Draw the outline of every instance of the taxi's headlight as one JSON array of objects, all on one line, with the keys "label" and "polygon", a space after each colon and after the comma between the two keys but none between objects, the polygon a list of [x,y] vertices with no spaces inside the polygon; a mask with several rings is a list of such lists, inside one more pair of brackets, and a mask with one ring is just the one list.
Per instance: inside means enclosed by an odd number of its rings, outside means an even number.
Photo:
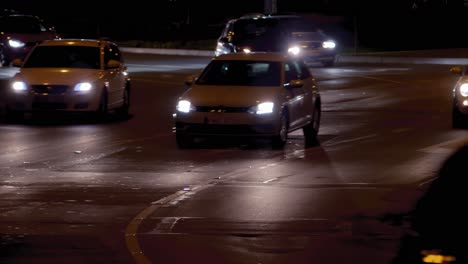
[{"label": "taxi's headlight", "polygon": [[273,113],[274,105],[274,103],[272,102],[263,102],[265,103],[261,103],[256,106],[250,108],[249,111],[250,113],[261,114],[268,114]]},{"label": "taxi's headlight", "polygon": [[79,83],[75,85],[74,90],[76,92],[89,92],[92,88],[92,84],[87,82],[81,82],[83,83]]},{"label": "taxi's headlight", "polygon": [[301,48],[297,46],[293,46],[289,48],[288,51],[290,53],[294,55],[298,55],[300,53],[301,49]]},{"label": "taxi's headlight", "polygon": [[322,43],[322,47],[326,49],[334,49],[336,47],[336,43],[334,41],[328,40],[330,41],[325,41]]},{"label": "taxi's headlight", "polygon": [[25,43],[19,40],[11,39],[7,41],[9,42],[8,43],[10,47],[15,48],[21,48],[25,46]]},{"label": "taxi's headlight", "polygon": [[194,110],[194,108],[191,103],[190,101],[186,100],[179,100],[176,107],[177,111],[184,113],[188,113],[193,110]]},{"label": "taxi's headlight", "polygon": [[14,81],[12,84],[11,88],[15,91],[21,92],[22,91],[26,91],[27,89],[27,84],[25,82],[21,81]]},{"label": "taxi's headlight", "polygon": [[241,50],[245,53],[251,53],[252,51],[250,48],[246,47]]},{"label": "taxi's headlight", "polygon": [[459,90],[461,95],[465,97],[467,97],[468,95],[468,83],[464,83],[460,86]]}]

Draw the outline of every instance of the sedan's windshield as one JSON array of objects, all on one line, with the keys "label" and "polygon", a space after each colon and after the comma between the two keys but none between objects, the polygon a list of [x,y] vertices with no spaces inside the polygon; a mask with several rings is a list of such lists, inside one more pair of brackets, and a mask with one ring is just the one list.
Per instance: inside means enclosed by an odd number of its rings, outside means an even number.
[{"label": "sedan's windshield", "polygon": [[225,60],[227,61],[218,60],[210,63],[197,81],[197,84],[208,85],[225,85],[248,86],[276,86],[280,85],[281,75],[280,66],[281,66],[280,62],[262,61],[235,61]]},{"label": "sedan's windshield", "polygon": [[33,68],[37,67],[42,68],[46,68],[50,67],[55,68],[77,68],[100,69],[100,58],[99,47],[68,46],[37,46],[34,50],[23,66],[25,68]]}]

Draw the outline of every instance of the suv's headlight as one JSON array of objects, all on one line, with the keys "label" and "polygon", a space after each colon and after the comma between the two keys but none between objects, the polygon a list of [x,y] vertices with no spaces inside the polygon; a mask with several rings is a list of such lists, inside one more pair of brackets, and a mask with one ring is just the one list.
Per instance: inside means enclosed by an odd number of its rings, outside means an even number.
[{"label": "suv's headlight", "polygon": [[263,102],[265,103],[261,103],[255,106],[250,108],[248,112],[250,113],[259,114],[268,114],[273,113],[274,105],[274,103],[272,102]]},{"label": "suv's headlight", "polygon": [[27,84],[25,82],[21,81],[15,81],[13,82],[12,83],[11,88],[15,91],[19,92],[24,91],[28,90],[27,89]]},{"label": "suv's headlight", "polygon": [[19,40],[11,39],[7,41],[9,42],[8,43],[10,47],[15,48],[21,48],[25,46],[25,43]]},{"label": "suv's headlight", "polygon": [[334,49],[336,47],[336,43],[334,41],[328,40],[330,41],[325,41],[322,43],[322,47],[328,49]]},{"label": "suv's headlight", "polygon": [[231,53],[231,50],[227,47],[225,46],[227,45],[221,42],[218,42],[216,47],[215,56],[220,56],[218,55],[224,54]]},{"label": "suv's headlight", "polygon": [[177,111],[184,113],[189,113],[189,112],[194,110],[194,107],[192,105],[190,101],[186,100],[179,100],[176,107]]},{"label": "suv's headlight", "polygon": [[465,97],[467,97],[468,95],[468,83],[463,83],[459,88],[460,94]]},{"label": "suv's headlight", "polygon": [[301,51],[301,48],[298,46],[293,46],[288,49],[288,53],[290,53],[294,55],[298,55]]}]

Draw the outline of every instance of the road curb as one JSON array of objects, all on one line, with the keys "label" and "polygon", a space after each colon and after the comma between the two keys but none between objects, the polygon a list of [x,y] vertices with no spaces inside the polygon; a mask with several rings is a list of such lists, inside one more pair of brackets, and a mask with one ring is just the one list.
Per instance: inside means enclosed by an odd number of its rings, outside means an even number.
[{"label": "road curb", "polygon": [[170,49],[148,48],[139,48],[127,47],[124,47],[120,48],[122,52],[134,53],[145,54],[159,54],[166,55],[197,56],[207,56],[209,57],[214,56],[214,51],[202,50],[197,50],[175,49]]}]

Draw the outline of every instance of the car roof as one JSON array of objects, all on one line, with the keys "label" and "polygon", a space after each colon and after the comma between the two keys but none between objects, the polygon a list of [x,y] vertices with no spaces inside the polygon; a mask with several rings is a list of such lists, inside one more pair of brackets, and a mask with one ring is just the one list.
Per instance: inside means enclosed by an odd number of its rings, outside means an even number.
[{"label": "car roof", "polygon": [[238,53],[233,53],[223,54],[216,57],[212,60],[246,60],[253,61],[251,60],[258,61],[285,61],[289,56],[283,53],[279,52],[254,52],[248,53],[240,52]]},{"label": "car roof", "polygon": [[99,47],[103,41],[105,43],[108,44],[115,44],[112,42],[104,40],[90,39],[55,39],[51,40],[47,40],[42,42],[39,46],[60,46],[69,45],[80,46]]}]

